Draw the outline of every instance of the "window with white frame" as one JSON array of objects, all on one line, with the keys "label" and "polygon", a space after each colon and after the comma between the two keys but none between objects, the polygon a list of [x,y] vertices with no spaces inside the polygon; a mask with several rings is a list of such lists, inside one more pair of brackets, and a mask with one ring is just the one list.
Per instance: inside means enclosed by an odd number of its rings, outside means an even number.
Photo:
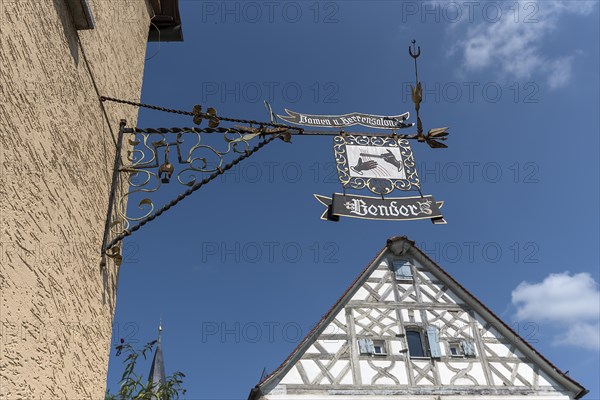
[{"label": "window with white frame", "polygon": [[358,340],[359,353],[362,355],[386,355],[387,353],[385,340],[375,340],[362,338]]},{"label": "window with white frame", "polygon": [[386,342],[383,340],[373,340],[373,345],[374,353],[372,354],[379,355],[383,355],[387,354],[386,347]]},{"label": "window with white frame", "polygon": [[448,351],[449,349],[448,355],[452,357],[461,357],[464,355],[461,347],[460,342],[456,341],[457,342],[449,342],[448,345]]}]

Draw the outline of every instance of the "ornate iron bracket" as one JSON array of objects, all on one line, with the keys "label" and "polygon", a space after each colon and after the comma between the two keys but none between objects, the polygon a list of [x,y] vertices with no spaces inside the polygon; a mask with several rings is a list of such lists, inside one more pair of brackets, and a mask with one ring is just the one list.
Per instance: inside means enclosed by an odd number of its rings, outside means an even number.
[{"label": "ornate iron bracket", "polygon": [[[121,261],[120,249],[118,245],[123,239],[158,217],[200,188],[278,138],[289,142],[288,127],[272,129],[243,127],[225,128],[217,127],[218,121],[214,118],[207,128],[163,128],[153,129],[127,128],[124,119],[120,124],[118,140],[102,248],[101,266],[106,265],[106,257],[114,258],[117,263]],[[173,180],[188,188],[173,200],[156,210],[153,200],[148,195],[158,191],[162,185],[168,184]],[[139,210],[143,210],[142,215],[134,216],[127,214],[126,207],[132,196],[142,196],[137,205]],[[126,163],[122,162],[123,143],[128,134],[128,144],[133,148],[127,152]],[[176,159],[168,156],[173,152],[177,154]],[[259,143],[252,145],[255,138]],[[232,159],[226,162],[227,155]]]}]

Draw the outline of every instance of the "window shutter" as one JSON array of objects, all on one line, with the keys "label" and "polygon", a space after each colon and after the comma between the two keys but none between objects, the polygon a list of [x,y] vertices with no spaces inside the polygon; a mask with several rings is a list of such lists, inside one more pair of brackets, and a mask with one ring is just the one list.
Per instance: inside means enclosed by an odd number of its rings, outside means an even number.
[{"label": "window shutter", "polygon": [[462,342],[461,340],[461,345],[463,352],[465,356],[474,356],[476,355],[474,343],[472,341],[464,340]]},{"label": "window shutter", "polygon": [[433,326],[429,326],[427,329],[427,335],[432,359],[433,358],[440,358],[442,354],[439,341],[439,333],[437,327]]},{"label": "window shutter", "polygon": [[368,339],[358,339],[359,351],[360,354],[373,354],[374,352],[374,346],[372,340]]},{"label": "window shutter", "polygon": [[370,355],[371,354],[375,354],[375,347],[373,341],[369,339],[367,339],[367,343]]},{"label": "window shutter", "polygon": [[470,341],[468,343],[469,351],[468,355],[472,356],[476,356],[476,353],[475,346],[474,342]]},{"label": "window shutter", "polygon": [[396,279],[410,279],[412,278],[412,274],[411,265],[410,261],[403,259],[399,259],[401,260],[394,260],[393,262],[393,266],[395,273]]}]

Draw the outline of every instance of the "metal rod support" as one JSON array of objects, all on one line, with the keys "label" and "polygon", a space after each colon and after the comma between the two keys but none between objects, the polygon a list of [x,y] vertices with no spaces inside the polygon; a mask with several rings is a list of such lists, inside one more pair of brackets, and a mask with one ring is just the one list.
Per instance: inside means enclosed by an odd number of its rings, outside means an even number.
[{"label": "metal rod support", "polygon": [[117,183],[121,166],[121,157],[124,132],[126,124],[126,120],[122,119],[120,121],[116,152],[114,162],[108,206],[101,252],[101,266],[106,266],[106,249],[107,251],[106,243],[107,243],[110,231],[111,216],[113,211],[115,198],[116,197]]},{"label": "metal rod support", "polygon": [[[248,133],[247,130],[236,128],[179,128],[139,128],[126,128],[123,132],[128,134],[135,133],[159,133],[163,134],[174,133]],[[366,132],[351,132],[343,131],[344,134],[358,135],[363,136],[374,136],[389,137],[391,134],[400,139],[417,139],[416,134],[409,134]],[[293,136],[338,136],[342,134],[340,131],[331,131],[303,130],[301,131],[286,131]],[[280,129],[271,133],[268,129],[260,133],[263,135],[278,135],[282,133]],[[445,140],[445,138],[437,138],[440,140]]]},{"label": "metal rod support", "polygon": [[[318,131],[316,130],[312,131],[306,130],[301,131],[303,132],[297,133],[291,133],[292,135],[303,136],[339,136],[341,133],[338,131]],[[385,137],[390,136],[390,133],[386,133],[362,132],[358,132],[344,131],[345,134],[353,135],[368,136],[380,136]],[[411,135],[407,134],[396,134],[397,137],[401,139],[404,138],[410,138]]]}]

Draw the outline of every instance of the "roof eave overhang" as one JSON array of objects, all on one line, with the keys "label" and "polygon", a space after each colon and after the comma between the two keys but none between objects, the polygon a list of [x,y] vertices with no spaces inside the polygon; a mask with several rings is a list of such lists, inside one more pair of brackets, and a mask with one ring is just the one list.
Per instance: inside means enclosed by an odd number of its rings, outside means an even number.
[{"label": "roof eave overhang", "polygon": [[579,399],[583,397],[584,396],[589,393],[589,390],[585,389],[583,389],[576,395],[575,399]]},{"label": "roof eave overhang", "polygon": [[162,26],[157,29],[157,28],[151,25],[148,38],[149,42],[183,42],[183,37],[181,24],[177,25],[169,26]]},{"label": "roof eave overhang", "polygon": [[94,29],[95,25],[94,19],[91,10],[90,5],[88,0],[66,0],[67,5],[71,13],[74,25],[77,30],[89,30]]},{"label": "roof eave overhang", "polygon": [[183,41],[183,36],[181,19],[179,11],[179,7],[178,0],[151,0],[150,3],[152,7],[154,15],[151,20],[148,38],[148,42],[179,42]]}]

